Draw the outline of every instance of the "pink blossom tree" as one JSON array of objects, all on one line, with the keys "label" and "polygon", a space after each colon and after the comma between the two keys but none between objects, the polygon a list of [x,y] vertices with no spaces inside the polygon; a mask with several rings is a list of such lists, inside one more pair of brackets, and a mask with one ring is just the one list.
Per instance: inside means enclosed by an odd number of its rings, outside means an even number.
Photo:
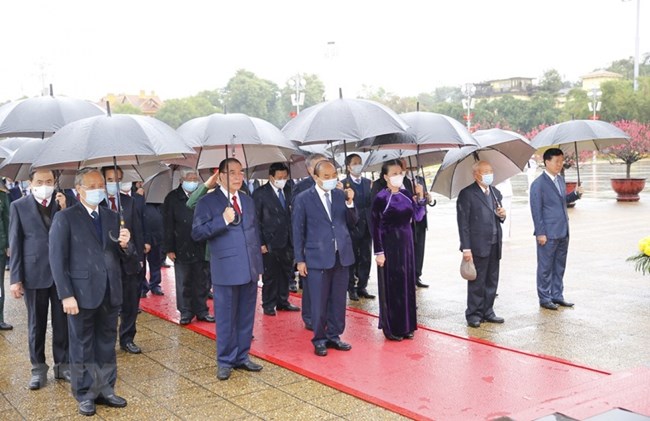
[{"label": "pink blossom tree", "polygon": [[626,166],[626,178],[630,178],[631,168],[632,164],[642,159],[650,156],[650,125],[641,123],[634,120],[622,120],[611,123],[629,135],[632,138],[627,142],[610,147],[602,152],[607,154],[611,162],[614,163],[616,159],[621,160]]}]

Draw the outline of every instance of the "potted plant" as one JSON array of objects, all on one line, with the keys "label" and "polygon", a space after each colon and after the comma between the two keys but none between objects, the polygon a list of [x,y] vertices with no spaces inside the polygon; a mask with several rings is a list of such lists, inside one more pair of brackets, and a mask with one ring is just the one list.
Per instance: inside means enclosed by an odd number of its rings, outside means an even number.
[{"label": "potted plant", "polygon": [[636,255],[629,257],[626,261],[631,261],[635,263],[635,269],[645,275],[645,274],[650,273],[650,237],[646,237],[641,239],[638,244],[640,252]]},{"label": "potted plant", "polygon": [[639,194],[645,187],[646,178],[635,178],[631,177],[631,168],[632,164],[644,158],[650,156],[650,125],[632,121],[624,120],[612,123],[625,132],[631,137],[630,141],[618,145],[612,146],[603,151],[607,154],[611,163],[616,163],[619,159],[626,167],[626,178],[611,178],[611,184],[613,189],[617,194],[617,201],[630,202],[640,200]]}]

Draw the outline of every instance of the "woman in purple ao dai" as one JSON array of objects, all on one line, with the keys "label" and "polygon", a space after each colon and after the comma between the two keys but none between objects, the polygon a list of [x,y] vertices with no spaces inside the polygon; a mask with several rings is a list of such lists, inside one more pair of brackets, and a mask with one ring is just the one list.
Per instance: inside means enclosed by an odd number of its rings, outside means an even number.
[{"label": "woman in purple ao dai", "polygon": [[404,338],[411,340],[417,327],[415,291],[416,287],[416,276],[412,221],[421,221],[425,214],[425,205],[422,186],[416,185],[416,201],[407,190],[403,188],[404,171],[399,160],[390,160],[383,165],[381,174],[388,186],[377,194],[372,205],[372,225],[374,249],[378,270],[379,301],[380,305],[379,316],[379,328],[383,330],[385,337],[390,340],[400,341]]}]

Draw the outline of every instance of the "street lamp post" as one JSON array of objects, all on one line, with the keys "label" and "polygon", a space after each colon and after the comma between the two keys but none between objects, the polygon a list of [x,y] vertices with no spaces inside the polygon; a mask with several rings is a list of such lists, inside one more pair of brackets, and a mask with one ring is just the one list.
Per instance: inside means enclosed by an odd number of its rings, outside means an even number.
[{"label": "street lamp post", "polygon": [[298,73],[288,81],[289,85],[295,92],[291,94],[291,98],[292,106],[296,106],[296,115],[298,115],[300,111],[300,106],[304,104],[305,95],[304,90],[306,86],[306,82],[304,78]]},{"label": "street lamp post", "polygon": [[602,92],[596,88],[592,88],[590,96],[592,101],[588,105],[589,109],[592,113],[592,120],[596,120],[600,118],[596,113],[600,111],[602,102],[598,100],[602,96]]},{"label": "street lamp post", "polygon": [[467,83],[461,86],[461,92],[466,97],[462,99],[463,108],[466,110],[466,114],[467,128],[469,131],[471,128],[471,123],[472,115],[471,110],[474,108],[475,104],[473,97],[476,91],[475,85],[471,83]]},{"label": "street lamp post", "polygon": [[[633,84],[633,88],[635,92],[638,90],[639,64],[640,35],[640,0],[636,0],[636,24],[635,45],[634,68]],[[629,0],[621,0],[624,2],[631,1]]]}]

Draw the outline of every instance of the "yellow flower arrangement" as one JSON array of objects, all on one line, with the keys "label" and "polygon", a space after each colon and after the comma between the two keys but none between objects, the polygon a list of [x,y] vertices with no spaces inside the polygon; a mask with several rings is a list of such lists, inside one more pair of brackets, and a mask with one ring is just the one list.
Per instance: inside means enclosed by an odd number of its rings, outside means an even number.
[{"label": "yellow flower arrangement", "polygon": [[641,239],[638,244],[639,254],[630,257],[626,260],[635,262],[635,269],[642,272],[643,274],[650,273],[650,236]]}]

